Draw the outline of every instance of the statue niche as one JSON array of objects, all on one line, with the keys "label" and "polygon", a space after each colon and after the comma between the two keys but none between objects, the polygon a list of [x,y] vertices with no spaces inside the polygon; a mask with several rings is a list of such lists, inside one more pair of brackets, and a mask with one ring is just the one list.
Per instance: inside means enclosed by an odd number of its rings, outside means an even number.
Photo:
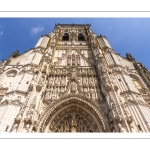
[{"label": "statue niche", "polygon": [[76,93],[77,89],[77,86],[75,82],[72,82],[71,85],[71,91],[69,92],[73,93]]}]

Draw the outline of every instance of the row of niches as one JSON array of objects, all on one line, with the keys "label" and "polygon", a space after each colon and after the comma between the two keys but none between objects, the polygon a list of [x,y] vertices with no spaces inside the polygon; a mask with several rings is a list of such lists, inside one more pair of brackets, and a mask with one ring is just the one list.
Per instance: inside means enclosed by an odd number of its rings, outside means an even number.
[{"label": "row of niches", "polygon": [[[86,75],[96,75],[95,69],[93,68],[79,68],[78,65],[75,69],[76,74],[78,74],[83,75],[81,74]],[[72,73],[72,68],[68,66],[65,68],[57,68],[53,69],[53,74],[58,75],[66,75],[70,73]]]},{"label": "row of niches", "polygon": [[52,76],[52,75],[48,77],[48,85],[51,86],[66,86],[69,80],[69,83],[71,78],[75,78],[78,82],[80,85],[85,86],[98,86],[98,84],[97,77],[95,76],[84,76],[86,75],[80,76],[81,75],[77,76],[72,76],[74,77],[70,76],[57,76],[59,75],[54,76],[56,75]]},{"label": "row of niches", "polygon": [[74,92],[73,90],[73,84],[69,85],[71,86],[58,86],[60,87],[56,86],[52,87],[53,86],[47,86],[47,88],[45,92],[45,96],[44,99],[47,100],[55,100],[61,97],[62,96],[64,96],[63,92],[64,94],[65,92],[65,96],[67,94],[74,93],[78,93],[78,91],[81,90],[80,94],[81,94],[88,98],[92,100],[96,100],[99,99],[100,95],[100,91],[98,87],[82,87],[79,89],[76,86]]},{"label": "row of niches", "polygon": [[48,85],[51,86],[66,86],[67,82],[67,80],[66,76],[50,76],[48,79]]},{"label": "row of niches", "polygon": [[86,87],[81,87],[81,90],[86,97],[92,100],[95,100],[100,98],[100,92],[99,87],[95,87],[90,86]]}]

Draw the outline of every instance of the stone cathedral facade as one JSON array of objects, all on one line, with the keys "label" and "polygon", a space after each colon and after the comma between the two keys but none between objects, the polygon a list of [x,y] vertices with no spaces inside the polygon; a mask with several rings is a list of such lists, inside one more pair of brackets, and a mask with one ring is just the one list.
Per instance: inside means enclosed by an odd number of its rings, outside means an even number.
[{"label": "stone cathedral facade", "polygon": [[90,25],[86,24],[57,24],[52,32],[46,35],[40,37],[35,47],[20,55],[18,51],[16,51],[6,60],[0,61],[0,132],[27,132],[31,133],[36,132],[48,133],[57,132],[150,132],[150,72],[141,63],[136,61],[128,52],[125,58],[116,53],[112,48],[105,36],[97,35],[90,29]]}]

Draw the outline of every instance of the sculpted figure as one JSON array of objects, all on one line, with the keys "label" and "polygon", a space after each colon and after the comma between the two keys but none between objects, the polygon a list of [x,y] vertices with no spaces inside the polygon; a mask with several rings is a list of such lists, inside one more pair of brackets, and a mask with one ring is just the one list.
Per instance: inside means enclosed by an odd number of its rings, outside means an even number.
[{"label": "sculpted figure", "polygon": [[39,81],[40,84],[44,84],[45,77],[43,76],[45,75],[42,75]]},{"label": "sculpted figure", "polygon": [[120,123],[118,124],[119,130],[120,132],[125,133],[126,131],[122,126]]},{"label": "sculpted figure", "polygon": [[65,86],[66,85],[65,78],[66,77],[62,76],[61,81],[61,86]]},{"label": "sculpted figure", "polygon": [[89,77],[89,85],[93,85],[93,81],[91,77]]},{"label": "sculpted figure", "polygon": [[46,91],[46,93],[45,98],[48,99],[49,97],[49,91]]},{"label": "sculpted figure", "polygon": [[57,76],[55,80],[55,85],[59,85],[59,78]]},{"label": "sculpted figure", "polygon": [[25,126],[24,131],[25,133],[29,132],[30,126],[30,124],[28,122]]},{"label": "sculpted figure", "polygon": [[78,65],[80,65],[80,59],[79,55],[76,59],[77,66]]},{"label": "sculpted figure", "polygon": [[88,92],[87,91],[87,88],[85,86],[84,88],[84,93]]},{"label": "sculpted figure", "polygon": [[65,90],[65,88],[63,87],[61,87],[61,92],[64,92]]},{"label": "sculpted figure", "polygon": [[77,84],[73,82],[71,85],[71,92],[74,93],[75,93],[77,89],[76,85]]},{"label": "sculpted figure", "polygon": [[87,81],[85,76],[83,76],[83,83],[82,81],[83,85],[87,85]]},{"label": "sculpted figure", "polygon": [[57,97],[57,87],[52,93],[52,99],[56,99]]},{"label": "sculpted figure", "polygon": [[90,91],[91,99],[95,99],[95,97],[96,99],[94,90],[91,86]]},{"label": "sculpted figure", "polygon": [[11,132],[12,132],[16,133],[17,131],[18,124],[17,123],[15,124],[14,125]]},{"label": "sculpted figure", "polygon": [[130,128],[132,133],[136,133],[137,131],[137,130],[135,126],[133,120],[130,124]]},{"label": "sculpted figure", "polygon": [[71,56],[67,58],[67,64],[70,65],[71,63]]},{"label": "sculpted figure", "polygon": [[52,84],[53,86],[53,80],[52,75],[49,80],[50,87]]}]

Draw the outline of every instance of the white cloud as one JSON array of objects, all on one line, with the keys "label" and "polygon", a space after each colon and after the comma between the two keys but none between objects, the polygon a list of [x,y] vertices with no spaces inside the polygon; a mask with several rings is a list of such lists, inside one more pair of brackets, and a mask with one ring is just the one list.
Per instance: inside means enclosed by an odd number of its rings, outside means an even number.
[{"label": "white cloud", "polygon": [[0,33],[0,36],[4,35],[3,34],[3,29]]},{"label": "white cloud", "polygon": [[44,28],[41,26],[37,26],[39,27],[32,27],[31,30],[31,34],[34,35],[42,31],[43,31]]}]

